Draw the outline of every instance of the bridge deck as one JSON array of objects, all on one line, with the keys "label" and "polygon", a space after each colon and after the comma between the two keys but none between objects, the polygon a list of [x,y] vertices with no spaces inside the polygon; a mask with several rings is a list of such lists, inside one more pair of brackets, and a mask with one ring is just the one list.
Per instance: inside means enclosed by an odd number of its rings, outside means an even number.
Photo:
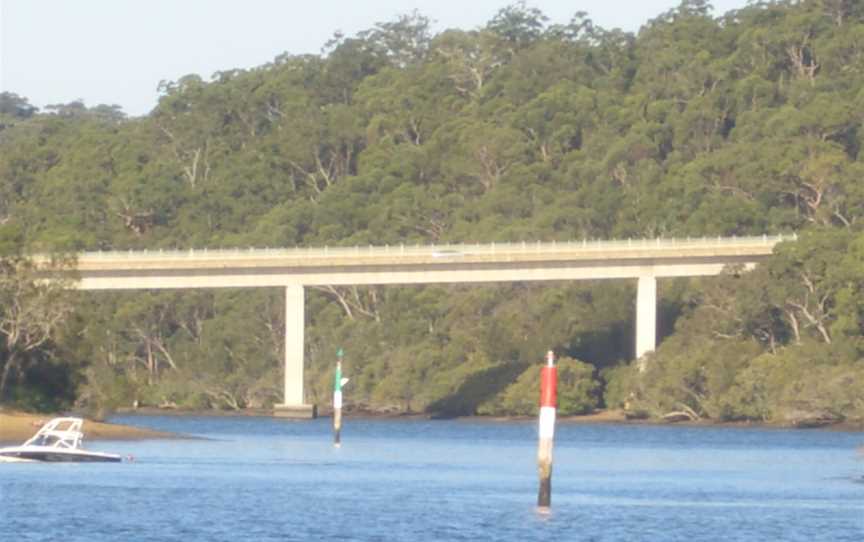
[{"label": "bridge deck", "polygon": [[458,261],[477,262],[622,260],[667,259],[699,257],[748,256],[769,255],[778,242],[794,239],[789,236],[765,236],[741,238],[658,239],[607,241],[582,241],[554,243],[516,243],[368,246],[278,249],[250,249],[124,251],[83,252],[79,255],[77,269],[82,270],[180,269],[240,267],[245,268],[294,266],[313,267],[324,265],[351,266],[417,264],[445,264]]},{"label": "bridge deck", "polygon": [[750,265],[768,257],[777,243],[795,238],[788,235],[741,238],[668,239],[534,243],[506,243],[412,246],[408,245],[274,249],[85,252],[77,255],[76,268],[80,289],[139,289],[237,287],[301,285],[399,284],[601,279],[608,278],[694,276],[718,274],[728,264]]}]

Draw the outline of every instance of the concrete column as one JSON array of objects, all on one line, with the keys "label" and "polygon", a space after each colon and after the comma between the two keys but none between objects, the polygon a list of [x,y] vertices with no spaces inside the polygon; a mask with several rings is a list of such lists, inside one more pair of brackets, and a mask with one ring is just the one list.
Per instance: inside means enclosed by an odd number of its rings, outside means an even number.
[{"label": "concrete column", "polygon": [[304,287],[300,285],[290,285],[286,287],[285,312],[285,356],[284,379],[284,404],[276,406],[275,411],[276,416],[306,418],[316,416],[315,407],[304,403],[304,336],[305,310]]},{"label": "concrete column", "polygon": [[636,316],[636,349],[635,354],[640,372],[645,370],[644,361],[640,359],[645,354],[655,350],[656,344],[657,295],[657,281],[654,275],[638,277],[638,282]]},{"label": "concrete column", "polygon": [[304,404],[303,384],[304,362],[304,342],[305,306],[304,289],[302,285],[291,285],[286,287],[285,320],[285,360],[284,383],[284,403],[287,406]]}]

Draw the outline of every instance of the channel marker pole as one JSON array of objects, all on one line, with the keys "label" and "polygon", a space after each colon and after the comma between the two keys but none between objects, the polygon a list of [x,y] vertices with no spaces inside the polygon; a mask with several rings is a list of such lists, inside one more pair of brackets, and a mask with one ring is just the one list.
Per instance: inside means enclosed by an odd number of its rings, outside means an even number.
[{"label": "channel marker pole", "polygon": [[342,408],[342,393],[341,388],[343,383],[342,378],[342,360],[344,353],[342,347],[337,350],[337,361],[334,380],[333,405],[333,420],[334,442],[334,447],[341,447],[341,442]]},{"label": "channel marker pole", "polygon": [[547,363],[541,370],[541,388],[539,422],[538,468],[539,474],[538,508],[542,510],[549,510],[551,498],[552,453],[556,412],[557,386],[557,370],[554,364],[554,354],[550,349],[547,353]]}]

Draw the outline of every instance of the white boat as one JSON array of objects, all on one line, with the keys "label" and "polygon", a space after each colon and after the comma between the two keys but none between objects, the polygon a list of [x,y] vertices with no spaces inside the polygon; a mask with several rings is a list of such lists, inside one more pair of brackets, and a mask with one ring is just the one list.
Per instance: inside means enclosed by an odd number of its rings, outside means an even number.
[{"label": "white boat", "polygon": [[0,448],[0,462],[121,462],[123,458],[119,455],[90,451],[82,448],[83,434],[81,430],[83,423],[82,418],[68,417],[63,417],[50,420],[31,438],[19,446]]}]

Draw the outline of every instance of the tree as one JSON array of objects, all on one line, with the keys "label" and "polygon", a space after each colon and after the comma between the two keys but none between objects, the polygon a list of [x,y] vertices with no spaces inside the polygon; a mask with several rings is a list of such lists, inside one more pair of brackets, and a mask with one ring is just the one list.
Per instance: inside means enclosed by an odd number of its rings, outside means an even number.
[{"label": "tree", "polygon": [[528,8],[524,0],[500,9],[487,26],[488,30],[500,36],[514,49],[520,49],[530,45],[540,38],[543,33],[545,23],[548,19],[541,11],[535,8]]},{"label": "tree", "polygon": [[[600,386],[593,376],[593,366],[568,357],[561,357],[557,363],[557,401],[558,413],[563,416],[578,415],[590,413],[598,406],[598,391]],[[494,415],[518,415],[523,416],[536,415],[538,408],[538,400],[540,393],[540,369],[538,365],[532,365],[519,375],[515,382],[481,408],[481,412]]]},{"label": "tree", "polygon": [[806,234],[796,242],[780,247],[777,255],[769,265],[772,280],[781,282],[782,286],[774,291],[774,303],[782,308],[797,342],[804,340],[806,331],[816,332],[814,338],[827,344],[832,344],[831,327],[838,317],[836,310],[838,292],[851,281],[861,281],[861,275],[850,268],[839,268],[836,263],[843,261],[843,255],[847,253],[852,236],[848,231],[828,231]]},{"label": "tree", "polygon": [[504,62],[504,57],[498,46],[500,38],[496,35],[488,31],[470,32],[451,30],[437,36],[433,43],[433,50],[444,63],[455,88],[460,95],[472,98],[477,98],[492,75]]},{"label": "tree", "polygon": [[[9,387],[16,377],[20,377],[32,355],[41,349],[46,349],[73,309],[67,290],[69,281],[59,274],[69,265],[61,259],[53,260],[40,267],[30,259],[14,254],[0,257],[0,335],[3,339],[3,368],[0,374],[0,401],[9,400]],[[49,283],[44,280],[46,270],[52,279]]]},{"label": "tree", "polygon": [[28,119],[38,112],[38,108],[30,104],[27,99],[11,92],[5,91],[0,93],[0,131],[12,126],[17,122]]},{"label": "tree", "polygon": [[358,38],[370,44],[371,47],[382,52],[394,67],[403,68],[421,63],[425,59],[430,47],[432,36],[430,32],[431,20],[415,10],[411,14],[402,15],[390,22],[376,23],[373,29],[367,30],[359,33]]}]

